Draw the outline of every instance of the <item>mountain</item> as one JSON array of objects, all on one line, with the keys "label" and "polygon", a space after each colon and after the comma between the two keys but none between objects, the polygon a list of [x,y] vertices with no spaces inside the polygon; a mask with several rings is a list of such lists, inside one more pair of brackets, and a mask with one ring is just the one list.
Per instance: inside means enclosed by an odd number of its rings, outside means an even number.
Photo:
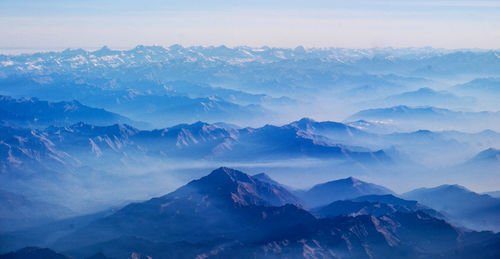
[{"label": "mountain", "polygon": [[[80,255],[91,253],[99,249],[105,253],[121,258],[128,254],[133,253],[146,257],[159,258],[191,258],[195,257],[214,258],[232,258],[236,257],[245,258],[309,258],[313,256],[323,258],[354,258],[370,257],[375,258],[393,258],[403,255],[416,259],[419,255],[436,253],[457,246],[457,239],[461,237],[461,233],[442,220],[438,220],[424,213],[418,212],[410,214],[397,213],[378,218],[366,215],[354,217],[339,217],[332,219],[320,219],[309,225],[307,229],[301,228],[293,228],[285,233],[277,233],[269,238],[256,242],[242,242],[227,240],[215,240],[201,243],[179,242],[152,242],[142,238],[132,237],[121,238],[75,250],[68,251],[69,254]],[[427,239],[421,239],[427,235]]]},{"label": "mountain", "polygon": [[442,185],[432,188],[421,188],[406,193],[401,196],[404,198],[416,200],[425,205],[444,213],[451,221],[472,229],[491,230],[498,231],[500,228],[500,200],[487,195],[478,194],[469,190],[462,186],[456,185]]},{"label": "mountain", "polygon": [[271,178],[270,176],[265,173],[260,173],[258,174],[252,175],[252,178],[267,183],[271,184],[275,186],[285,188],[283,189],[288,190],[288,188]]},{"label": "mountain", "polygon": [[[101,78],[83,80],[80,76],[68,75],[67,77],[59,78],[43,83],[30,77],[0,79],[0,85],[6,88],[1,92],[16,96],[35,96],[56,103],[71,98],[76,100],[63,107],[76,109],[81,102],[94,107],[103,108],[114,113],[122,114],[134,120],[149,123],[144,125],[138,124],[132,125],[161,127],[170,126],[181,123],[191,123],[200,120],[212,122],[226,121],[227,122],[248,124],[255,116],[262,117],[270,112],[261,106],[259,102],[252,103],[246,102],[237,103],[226,100],[216,95],[216,89],[212,94],[205,97],[188,97],[189,89],[184,92],[177,92],[158,82],[149,80],[139,79],[129,82],[119,82],[115,79],[106,80]],[[121,83],[127,86],[133,85],[133,88],[116,86]],[[272,102],[273,98],[263,98]],[[112,120],[105,125],[112,124]]]},{"label": "mountain", "polygon": [[[286,125],[281,127],[267,125],[261,128],[251,128],[237,129],[222,127],[200,122],[192,124],[183,124],[168,128],[155,130],[139,130],[127,125],[97,126],[81,123],[76,124],[66,127],[50,127],[44,130],[31,130],[4,126],[0,128],[3,132],[0,144],[4,145],[4,153],[3,167],[9,168],[15,166],[20,167],[27,166],[31,163],[53,168],[82,164],[97,166],[101,165],[105,166],[108,161],[114,161],[118,164],[139,162],[147,158],[163,159],[167,157],[189,159],[204,159],[229,161],[250,160],[273,160],[309,157],[328,158],[361,163],[390,163],[391,159],[381,150],[373,152],[367,149],[360,149],[338,144],[333,140],[317,135],[310,134],[294,127]],[[37,160],[32,154],[37,154],[37,157],[48,157],[44,160]],[[50,167],[46,162],[52,162],[58,165]],[[28,149],[32,152],[20,152]]]},{"label": "mountain", "polygon": [[110,92],[84,99],[90,103],[104,107],[108,109],[128,116],[132,118],[140,118],[149,122],[157,127],[162,127],[169,126],[181,123],[192,123],[201,120],[212,122],[226,121],[236,123],[245,123],[259,117],[264,117],[269,111],[258,104],[241,105],[213,96],[201,98],[192,98],[185,96],[173,94],[151,94],[147,92],[134,91],[130,91],[126,93],[120,93]]},{"label": "mountain", "polygon": [[494,148],[490,148],[481,152],[469,161],[469,163],[488,163],[499,164],[500,160],[500,150]]},{"label": "mountain", "polygon": [[398,211],[408,212],[411,211],[422,211],[426,213],[435,217],[444,219],[443,215],[433,209],[423,205],[416,201],[411,200],[407,200],[399,198],[391,194],[385,195],[368,195],[359,197],[351,200],[357,202],[385,203],[393,207]]},{"label": "mountain", "polygon": [[436,91],[430,88],[421,88],[415,91],[405,92],[400,94],[388,96],[382,101],[379,102],[382,103],[386,106],[402,105],[413,106],[435,106],[437,105],[443,107],[456,107],[460,108],[474,105],[476,101],[473,97],[459,97],[449,92],[445,91]]},{"label": "mountain", "polygon": [[[192,181],[185,186],[168,195],[171,197],[185,197],[193,195],[193,193],[216,196],[229,194],[232,201],[238,205],[249,206],[249,205],[260,206],[282,206],[288,204],[293,204],[297,205],[297,201],[296,197],[277,183],[262,174],[252,177],[240,171],[224,167],[222,167],[213,171],[208,175],[197,180]],[[221,193],[209,193],[214,189],[220,189]],[[217,199],[225,199],[230,197],[217,197]],[[266,181],[258,180],[266,177]]]},{"label": "mountain", "polygon": [[[465,138],[457,137],[442,131],[419,130],[409,132],[388,134],[381,136],[382,142],[392,146],[400,155],[399,159],[396,155],[390,154],[398,160],[404,161],[402,157],[406,157],[406,160],[418,164],[425,166],[453,166],[469,158],[475,151],[477,144],[478,137],[473,137],[474,141],[469,141]],[[388,153],[390,151],[386,149]]]},{"label": "mountain", "polygon": [[302,119],[291,123],[285,126],[289,127],[293,127],[304,132],[311,134],[319,135],[327,137],[337,143],[354,146],[367,146],[373,143],[377,140],[378,136],[374,134],[368,133],[358,128],[338,122],[329,121],[319,122],[313,120],[309,118],[302,118]]},{"label": "mountain", "polygon": [[51,221],[57,219],[73,216],[75,214],[70,209],[57,205],[39,201],[30,200],[21,195],[1,190],[0,191],[0,231],[3,232],[10,231]]},{"label": "mountain", "polygon": [[[256,129],[248,128],[239,131],[239,135],[238,142],[247,144],[239,149],[243,150],[256,144],[256,148],[261,148],[264,152],[255,152],[268,159],[282,158],[285,154],[288,158],[295,157],[312,157],[351,160],[363,163],[391,163],[391,159],[381,150],[375,151],[338,144],[335,140],[319,135],[312,134],[306,131],[301,130],[292,125],[285,125],[280,127],[269,125]],[[234,145],[234,149],[237,150],[238,145]],[[253,148],[252,152],[257,151]]]},{"label": "mountain", "polygon": [[[283,116],[290,116],[290,111],[294,111],[293,117],[302,116],[304,109],[319,104],[316,97],[323,97],[322,92],[334,90],[343,93],[356,88],[361,98],[374,98],[374,93],[385,97],[403,89],[413,89],[416,84],[422,87],[435,83],[412,74],[413,68],[403,73],[390,73],[375,74],[363,70],[364,62],[360,61],[365,57],[371,60],[379,50],[329,49],[308,49],[303,51],[299,49],[236,47],[184,47],[175,45],[170,47],[150,46],[141,46],[128,50],[112,50],[106,47],[96,51],[87,51],[82,49],[24,55],[0,55],[0,87],[2,94],[16,96],[32,96],[52,101],[75,99],[85,104],[115,112],[135,120],[146,121],[157,127],[166,127],[185,122],[190,123],[200,120],[211,122],[222,121],[247,125],[260,125],[263,117],[276,123]],[[411,50],[413,62],[418,63],[428,50]],[[409,52],[405,50],[386,49],[382,51],[385,58],[395,58],[387,53]],[[483,53],[472,53],[466,57],[472,59]],[[441,50],[436,50],[433,55],[440,55]]]},{"label": "mountain", "polygon": [[404,105],[391,107],[363,110],[348,117],[345,121],[356,121],[360,120],[385,122],[394,125],[403,130],[417,130],[425,128],[431,130],[456,130],[469,131],[498,130],[499,128],[500,116],[500,112],[490,112],[486,111],[480,112],[471,112],[455,111],[447,109],[432,107],[412,107]]},{"label": "mountain", "polygon": [[207,84],[203,84],[186,81],[174,81],[170,82],[167,82],[165,87],[169,92],[172,91],[181,95],[186,95],[191,98],[202,98],[217,97],[241,105],[256,104],[279,105],[287,105],[294,104],[297,102],[290,98],[283,96],[279,98],[275,98],[264,94],[253,94],[245,92],[245,91],[229,89],[220,87],[213,87]]},{"label": "mountain", "polygon": [[[273,184],[259,180],[240,171],[222,167],[199,179],[193,181],[166,195],[143,202],[130,204],[115,212],[76,226],[52,242],[46,243],[49,248],[77,258],[84,258],[95,255],[119,258],[243,258],[340,258],[397,258],[403,256],[407,258],[433,257],[455,250],[454,258],[463,258],[460,250],[469,253],[478,242],[497,242],[493,233],[484,233],[463,231],[422,211],[396,211],[380,216],[368,215],[346,216],[318,219],[303,208],[285,203],[293,199],[289,193],[283,193]],[[406,201],[390,196],[370,196],[359,199],[380,200],[402,205],[416,205],[411,201]],[[493,245],[485,251],[476,249],[479,258],[498,254]],[[23,233],[10,233],[10,240]],[[261,179],[269,179],[260,174]]]},{"label": "mountain", "polygon": [[454,114],[452,111],[446,109],[442,109],[431,107],[411,107],[403,105],[402,105],[392,107],[364,110],[359,112],[349,117],[347,120],[374,119],[400,119],[404,118],[408,119],[429,118],[431,119]]},{"label": "mountain", "polygon": [[[101,210],[119,199],[144,199],[146,191],[152,195],[161,191],[161,186],[157,184],[144,190],[145,184],[155,178],[154,182],[165,181],[164,176],[153,174],[137,179],[131,180],[131,176],[136,177],[138,167],[141,172],[155,170],[156,166],[176,165],[184,163],[190,164],[194,160],[221,163],[243,162],[247,163],[283,161],[293,159],[323,159],[335,163],[341,163],[346,167],[369,166],[380,166],[392,164],[392,160],[383,150],[373,151],[367,148],[345,146],[325,137],[308,133],[291,126],[275,126],[269,125],[259,128],[251,128],[235,129],[199,122],[192,124],[182,124],[168,128],[152,130],[140,130],[127,125],[96,126],[83,123],[79,123],[65,127],[49,127],[45,129],[30,129],[0,126],[0,171],[5,173],[0,175],[0,188],[8,190],[22,188],[25,194],[42,198],[57,203],[74,204],[84,197],[86,206],[99,206],[87,209]],[[143,191],[131,192],[121,188],[118,183],[136,186]],[[78,195],[82,189],[88,191],[88,196]],[[97,200],[106,204],[96,204]]]},{"label": "mountain", "polygon": [[316,208],[313,210],[318,216],[332,218],[343,215],[346,216],[371,215],[378,217],[379,216],[391,214],[396,212],[398,210],[388,204],[384,203],[361,202],[357,202],[350,200],[339,200],[324,206]]},{"label": "mountain", "polygon": [[472,237],[464,242],[465,244],[457,249],[448,251],[442,255],[443,257],[452,258],[456,257],[457,254],[464,258],[472,258],[480,256],[486,258],[496,258],[500,253],[500,233],[496,233],[492,238],[489,234],[484,235],[487,237],[482,236],[485,232],[483,232],[471,235]]},{"label": "mountain", "polygon": [[382,186],[376,185],[371,183],[367,183],[352,177],[349,178],[332,181],[314,186],[310,189],[306,191],[298,193],[299,197],[304,200],[305,204],[309,207],[315,207],[328,204],[334,201],[350,199],[362,196],[373,194],[381,195],[384,194],[392,194],[392,191]]},{"label": "mountain", "polygon": [[495,198],[500,198],[500,191],[494,191],[490,192],[483,193],[489,195]]},{"label": "mountain", "polygon": [[122,206],[115,208],[109,208],[105,210],[94,213],[82,215],[72,216],[67,218],[59,219],[56,217],[51,218],[50,222],[42,222],[34,226],[31,226],[13,231],[5,232],[0,232],[0,254],[15,250],[18,250],[28,245],[30,246],[45,247],[52,243],[56,240],[73,232],[78,229],[83,227],[97,220],[113,214]]},{"label": "mountain", "polygon": [[[252,240],[290,226],[304,224],[315,219],[312,215],[296,206],[290,204],[297,200],[294,196],[279,187],[254,179],[250,176],[239,171],[227,168],[219,168],[208,175],[197,180],[193,180],[186,185],[167,195],[141,203],[130,204],[112,215],[97,221],[85,228],[77,231],[60,240],[59,245],[66,247],[73,243],[67,240],[74,240],[79,247],[93,242],[110,240],[122,236],[143,236],[155,241],[174,241],[178,239],[195,242],[199,242],[222,237],[246,240]],[[86,241],[77,241],[82,239]]]},{"label": "mountain", "polygon": [[479,77],[482,76],[494,76],[499,74],[493,70],[500,68],[500,63],[499,54],[495,50],[477,52],[469,50],[460,50],[456,51],[450,51],[429,53],[425,51],[420,51],[421,55],[417,56],[396,58],[387,53],[370,56],[366,56],[360,59],[356,60],[356,66],[373,73],[394,72],[404,74],[409,74],[423,76],[428,78],[445,79],[454,78],[467,75]]},{"label": "mountain", "polygon": [[69,259],[71,258],[55,252],[55,251],[45,248],[31,247],[27,247],[17,251],[1,255],[0,256],[1,259],[56,259]]},{"label": "mountain", "polygon": [[91,124],[98,125],[123,124],[138,125],[144,125],[117,114],[101,109],[93,108],[82,104],[76,100],[69,102],[54,102],[42,101],[36,98],[29,98],[15,99],[11,97],[0,95],[0,113],[1,121],[8,124],[23,127],[43,128],[49,126],[68,126],[82,121]]},{"label": "mountain", "polygon": [[498,96],[500,93],[500,78],[496,77],[490,77],[486,78],[478,78],[464,84],[460,84],[452,87],[451,89],[458,92],[470,94],[472,95],[485,94]]},{"label": "mountain", "polygon": [[313,211],[318,215],[322,217],[334,217],[344,215],[350,216],[365,215],[372,215],[377,217],[392,214],[396,212],[403,212],[407,213],[412,212],[421,211],[438,218],[444,218],[441,214],[427,207],[422,205],[415,201],[411,201],[398,198],[390,194],[385,195],[368,195],[349,200],[341,200],[333,202],[327,205],[316,208]]},{"label": "mountain", "polygon": [[496,76],[494,77],[487,77],[477,78],[465,83],[456,85],[450,88],[448,90],[461,95],[471,96],[481,101],[478,105],[482,109],[497,110],[500,108],[497,101],[500,94],[500,77]]}]

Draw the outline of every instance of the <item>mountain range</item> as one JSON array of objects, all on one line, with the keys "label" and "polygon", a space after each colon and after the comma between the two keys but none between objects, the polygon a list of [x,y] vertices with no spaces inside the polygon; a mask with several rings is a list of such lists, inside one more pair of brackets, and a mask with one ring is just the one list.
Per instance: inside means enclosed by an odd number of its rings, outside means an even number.
[{"label": "mountain range", "polygon": [[[200,122],[192,124],[182,124],[168,128],[151,130],[142,130],[123,124],[108,126],[95,126],[83,122],[63,127],[51,126],[46,128],[30,129],[4,125],[0,127],[0,170],[5,173],[0,176],[4,180],[0,187],[11,192],[21,187],[28,194],[51,199],[55,194],[45,190],[51,190],[66,194],[75,191],[77,186],[83,185],[89,187],[96,185],[92,182],[97,179],[103,183],[117,183],[134,174],[134,170],[141,168],[195,159],[199,161],[219,163],[235,162],[256,163],[280,161],[291,159],[315,159],[332,163],[337,162],[351,170],[362,170],[380,168],[380,170],[398,170],[403,166],[432,165],[459,166],[460,171],[469,170],[471,165],[485,164],[474,157],[487,145],[495,146],[500,144],[500,134],[492,131],[471,134],[452,131],[435,132],[429,131],[419,131],[407,133],[379,134],[371,133],[346,124],[335,122],[319,122],[305,118],[282,126],[267,125],[259,128],[244,128],[223,124],[211,124]],[[72,188],[62,188],[66,182],[71,182]],[[496,166],[495,159],[487,165]],[[144,182],[150,178],[143,177]],[[113,173],[121,170],[121,174]],[[369,194],[385,194],[389,192]],[[492,153],[493,149],[485,153]]]},{"label": "mountain range", "polygon": [[442,212],[453,222],[476,229],[500,231],[500,226],[499,216],[500,210],[500,200],[484,194],[478,194],[469,190],[462,186],[456,185],[442,185],[432,188],[421,188],[403,194],[402,197],[419,201],[423,204],[431,207]]},{"label": "mountain range", "polygon": [[21,227],[33,226],[38,225],[52,221],[56,219],[73,216],[76,214],[69,209],[58,205],[48,203],[41,201],[31,200],[22,195],[0,190],[0,228],[2,232],[15,230]]},{"label": "mountain range", "polygon": [[0,258],[146,259],[177,258],[500,258],[500,202],[496,191],[500,180],[500,107],[499,102],[500,54],[499,50],[412,48],[401,49],[387,48],[360,49],[322,48],[225,47],[141,46],[126,50],[116,50],[105,47],[92,51],[80,49],[0,56]]},{"label": "mountain range", "polygon": [[430,88],[420,88],[420,89],[413,91],[406,92],[399,94],[389,96],[380,101],[376,101],[373,103],[369,103],[372,105],[377,104],[380,106],[395,106],[399,105],[416,106],[428,106],[451,107],[459,108],[470,107],[474,105],[476,101],[473,97],[463,97],[457,96],[450,92],[446,91],[437,91]]},{"label": "mountain range", "polygon": [[487,111],[477,112],[471,112],[455,111],[447,109],[427,106],[428,107],[412,107],[404,105],[394,106],[395,107],[369,109],[360,111],[348,117],[345,121],[356,121],[360,120],[371,121],[384,121],[390,124],[394,124],[404,131],[408,131],[421,129],[438,130],[447,130],[482,131],[486,129],[500,131],[498,127],[500,119],[500,113]]},{"label": "mountain range", "polygon": [[44,128],[50,126],[68,126],[83,121],[96,125],[125,124],[142,126],[143,124],[131,120],[123,116],[101,109],[93,108],[82,104],[75,100],[68,102],[54,102],[42,101],[36,98],[27,98],[17,99],[7,96],[0,96],[0,110],[1,122],[5,124],[21,127],[32,128]]},{"label": "mountain range", "polygon": [[[94,220],[87,224],[79,226],[47,245],[51,249],[76,258],[84,258],[98,254],[115,258],[135,258],[139,256],[155,258],[193,258],[197,257],[212,258],[230,257],[255,258],[274,258],[278,257],[307,258],[311,257],[332,258],[357,258],[361,257],[384,258],[395,258],[403,256],[407,258],[433,257],[448,258],[467,258],[472,250],[477,252],[479,244],[488,244],[482,252],[476,254],[475,258],[486,258],[499,256],[495,245],[499,242],[497,235],[489,232],[464,231],[424,211],[429,209],[411,201],[406,201],[390,196],[367,196],[358,198],[360,202],[377,200],[381,208],[389,206],[395,209],[379,215],[332,216],[320,217],[315,216],[300,206],[288,203],[296,201],[292,193],[281,191],[276,185],[256,179],[242,172],[227,168],[218,168],[208,175],[192,181],[169,194],[143,202],[132,203],[113,213]],[[9,255],[32,253],[47,253],[50,251],[27,248]],[[7,234],[13,240],[23,232]],[[4,233],[0,238],[7,238]]]},{"label": "mountain range", "polygon": [[[74,99],[86,105],[106,109],[138,121],[145,121],[157,127],[166,127],[181,123],[192,123],[198,120],[214,123],[223,120],[227,122],[255,126],[263,121],[276,123],[294,119],[311,114],[311,110],[333,108],[323,103],[329,99],[340,102],[351,113],[357,112],[360,101],[389,98],[409,101],[407,96],[420,97],[404,104],[417,106],[443,104],[472,100],[470,96],[453,96],[441,91],[428,91],[444,85],[439,80],[455,75],[454,68],[475,78],[499,75],[492,67],[499,66],[496,52],[466,51],[451,52],[442,50],[410,49],[403,50],[295,49],[235,47],[184,47],[175,45],[167,48],[156,46],[139,46],[130,50],[113,50],[106,48],[94,51],[87,51],[82,49],[24,55],[0,55],[1,72],[0,77],[1,94],[18,97],[31,96],[50,101]],[[474,107],[482,103],[480,97],[476,103],[470,103]],[[346,96],[353,102],[345,102]]]},{"label": "mountain range", "polygon": [[313,210],[314,213],[323,217],[332,217],[344,215],[349,216],[368,215],[372,215],[377,217],[398,212],[411,212],[422,211],[437,218],[445,219],[445,217],[440,213],[415,201],[404,200],[391,194],[387,194],[385,195],[371,195],[361,196],[354,199],[348,199],[335,201],[327,205],[318,207]]},{"label": "mountain range", "polygon": [[182,124],[169,128],[153,130],[139,130],[128,125],[96,126],[83,123],[79,123],[65,127],[49,127],[45,129],[33,130],[2,126],[2,143],[5,147],[3,163],[3,168],[28,166],[36,162],[54,169],[59,166],[67,166],[83,164],[97,164],[126,157],[129,162],[137,161],[146,156],[169,158],[196,158],[217,160],[264,159],[277,159],[299,157],[310,157],[327,158],[370,163],[390,163],[390,158],[381,151],[372,151],[338,144],[333,140],[301,130],[295,124],[280,126],[267,125],[260,128],[251,128],[235,129],[199,122],[192,124]]}]

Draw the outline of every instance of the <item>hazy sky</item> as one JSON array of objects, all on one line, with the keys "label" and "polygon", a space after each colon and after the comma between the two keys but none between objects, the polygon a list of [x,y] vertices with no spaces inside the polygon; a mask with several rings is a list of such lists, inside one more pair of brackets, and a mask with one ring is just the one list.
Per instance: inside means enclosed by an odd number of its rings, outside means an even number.
[{"label": "hazy sky", "polygon": [[105,45],[116,48],[129,48],[139,44],[168,46],[173,44],[192,45],[235,45],[290,47],[301,45],[308,47],[418,47],[427,46],[449,48],[500,48],[500,1],[440,0],[431,1],[425,0],[310,0],[306,1],[292,0],[211,1],[127,0],[0,0],[0,48],[95,48]]}]

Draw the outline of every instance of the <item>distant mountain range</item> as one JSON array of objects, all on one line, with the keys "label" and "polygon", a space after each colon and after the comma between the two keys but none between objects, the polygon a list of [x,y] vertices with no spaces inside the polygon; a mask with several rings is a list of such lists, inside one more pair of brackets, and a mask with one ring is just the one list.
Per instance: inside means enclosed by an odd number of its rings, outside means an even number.
[{"label": "distant mountain range", "polygon": [[[317,159],[322,161],[335,162],[350,168],[384,168],[414,165],[427,165],[462,166],[459,170],[468,169],[466,161],[477,161],[473,158],[485,145],[500,146],[500,134],[493,131],[486,131],[472,134],[453,131],[434,132],[425,130],[407,133],[379,134],[371,133],[346,124],[335,122],[319,122],[305,118],[282,126],[267,125],[259,128],[246,128],[225,124],[211,124],[200,122],[192,124],[182,124],[168,128],[152,130],[142,130],[126,125],[96,126],[82,122],[68,126],[33,129],[4,126],[0,126],[0,171],[4,172],[0,177],[7,180],[0,182],[0,188],[13,191],[20,183],[27,192],[38,197],[53,194],[45,190],[58,190],[65,194],[73,190],[60,190],[62,181],[70,181],[74,184],[84,184],[88,187],[93,185],[90,179],[115,182],[129,175],[130,168],[147,167],[152,164],[198,160],[206,162],[232,162],[255,163],[281,161],[292,159]],[[314,204],[314,206],[324,205],[335,200],[327,200],[322,204]],[[361,193],[358,195],[377,194],[388,193]],[[41,181],[44,187],[36,191]],[[117,170],[121,170],[122,174],[113,174]]]},{"label": "distant mountain range", "polygon": [[84,121],[91,124],[97,125],[126,124],[139,126],[144,126],[144,123],[136,122],[117,114],[101,109],[93,108],[82,104],[77,101],[65,102],[54,102],[42,101],[36,98],[27,98],[17,99],[6,96],[0,96],[0,121],[9,125],[32,128],[44,128],[50,126],[67,126]]},{"label": "distant mountain range", "polygon": [[[131,85],[135,88],[112,86],[117,83],[110,82],[111,86],[103,86],[104,82],[78,82],[79,79],[69,76],[45,82],[37,81],[31,78],[12,78],[0,80],[0,84],[3,89],[0,93],[7,93],[13,96],[33,96],[50,101],[57,101],[72,98],[93,107],[103,108],[109,111],[124,115],[137,121],[144,121],[156,127],[162,127],[200,120],[215,122],[222,121],[241,122],[250,121],[257,116],[262,117],[268,111],[260,105],[260,101],[253,103],[244,100],[243,94],[235,91],[221,95],[228,97],[240,97],[242,104],[235,103],[219,97],[217,91],[223,91],[213,88],[206,90],[202,87],[198,87],[196,92],[190,92],[192,87],[188,84],[183,92],[169,88],[170,83],[164,84],[145,80],[123,83],[127,86]],[[285,98],[280,101],[266,96],[261,99],[271,103],[285,104],[292,101]],[[189,97],[191,96],[204,96],[202,97]],[[207,95],[207,91],[213,93]]]},{"label": "distant mountain range", "polygon": [[499,130],[500,112],[470,112],[454,111],[446,109],[433,107],[411,107],[403,105],[386,108],[380,108],[364,110],[356,113],[347,118],[346,121],[356,121],[360,120],[371,121],[381,121],[395,125],[404,131],[421,129],[438,130],[449,130],[482,131],[487,129],[494,130]]},{"label": "distant mountain range", "polygon": [[[50,127],[44,130],[31,130],[4,126],[0,128],[3,133],[1,137],[5,150],[3,154],[3,168],[20,168],[34,164],[40,164],[55,170],[62,166],[66,167],[71,165],[108,163],[114,160],[119,164],[120,159],[126,157],[128,162],[139,161],[146,156],[151,157],[164,158],[205,159],[231,161],[254,159],[269,160],[308,157],[326,158],[365,163],[390,163],[391,159],[381,151],[373,151],[336,144],[334,140],[322,136],[309,133],[302,130],[294,125],[286,125],[281,127],[268,125],[261,128],[248,128],[240,129],[224,128],[200,122],[193,124],[183,124],[169,128],[149,131],[137,129],[127,125],[95,126],[83,123],[76,124],[66,127]],[[21,152],[21,150],[29,150],[32,152]],[[39,157],[47,157],[43,161]]]},{"label": "distant mountain range", "polygon": [[[50,248],[76,258],[95,256],[118,258],[197,258],[227,258],[231,257],[252,258],[275,258],[279,257],[300,258],[318,257],[325,258],[395,258],[403,255],[407,258],[435,257],[448,258],[466,258],[475,251],[475,258],[489,258],[498,256],[499,237],[489,232],[476,232],[460,230],[452,225],[425,212],[429,209],[413,201],[406,201],[390,195],[360,197],[351,202],[364,204],[379,211],[371,215],[369,210],[357,215],[317,217],[299,206],[288,203],[297,201],[291,193],[281,190],[279,186],[255,178],[242,172],[227,168],[219,168],[206,176],[190,182],[169,194],[143,202],[130,204],[110,215],[105,215],[86,224],[78,226],[45,245]],[[9,237],[9,242],[3,242],[2,251],[23,244],[11,242],[29,234],[30,230],[0,235],[0,240]],[[27,248],[1,257],[30,254],[57,254],[53,251]],[[481,249],[479,244],[488,244]],[[44,232],[39,228],[39,235]]]},{"label": "distant mountain range", "polygon": [[[191,164],[195,161],[215,163],[239,162],[246,163],[285,161],[289,159],[318,159],[353,167],[364,166],[385,166],[395,162],[384,151],[339,144],[334,140],[302,130],[294,125],[275,126],[269,125],[259,128],[246,128],[238,129],[199,122],[192,124],[183,124],[168,128],[153,130],[140,130],[127,125],[98,126],[82,123],[64,127],[49,127],[45,129],[30,129],[5,126],[0,126],[0,179],[0,188],[12,191],[22,187],[25,193],[58,203],[68,203],[68,199],[80,199],[79,188],[96,188],[89,196],[96,195],[105,197],[104,202],[122,196],[121,192],[126,191],[115,184],[125,181],[139,170],[172,164],[185,163]],[[137,180],[148,182],[151,176],[147,175]],[[94,204],[95,199],[89,197],[88,205]],[[101,188],[101,184],[115,188]]]},{"label": "distant mountain range", "polygon": [[263,47],[259,48],[243,47],[229,48],[225,46],[209,47],[184,47],[177,45],[164,48],[159,46],[140,46],[124,51],[112,50],[105,46],[95,51],[88,51],[81,49],[70,49],[60,52],[37,53],[29,55],[10,56],[6,55],[0,56],[1,63],[6,69],[11,70],[51,72],[56,68],[65,70],[76,69],[80,70],[128,67],[138,66],[151,63],[170,64],[181,63],[185,65],[196,62],[202,63],[243,64],[280,62],[288,60],[295,61],[321,60],[356,66],[372,72],[389,70],[419,73],[430,76],[439,73],[444,75],[462,73],[477,73],[494,74],[500,63],[498,55],[495,51],[455,51],[432,49],[354,49],[331,48],[321,49],[306,49],[299,47],[291,49]]},{"label": "distant mountain range", "polygon": [[[500,52],[496,50],[451,50],[427,48],[385,48],[363,49],[325,48],[217,47],[141,46],[127,50],[115,50],[105,47],[92,51],[80,49],[17,55],[0,55],[0,258],[60,259],[265,258],[500,258],[500,234],[490,231],[500,231],[500,200],[497,193],[479,194],[457,184],[417,189],[400,195],[383,186],[364,181],[370,179],[398,191],[446,183],[459,183],[480,191],[497,190],[500,166]],[[252,174],[225,167],[208,172],[221,164],[243,170]],[[316,121],[312,118],[327,120],[347,118],[344,122]]]},{"label": "distant mountain range", "polygon": [[29,200],[29,199],[21,195],[6,191],[0,190],[0,228],[2,232],[15,230],[21,227],[33,226],[38,225],[66,217],[74,216],[76,214],[69,209],[58,205],[50,204],[45,202]]},{"label": "distant mountain range", "polygon": [[477,100],[471,97],[460,97],[455,95],[450,92],[444,91],[436,91],[430,88],[421,88],[415,91],[405,92],[400,94],[388,96],[383,100],[374,102],[375,104],[379,104],[381,106],[393,106],[397,105],[418,106],[429,106],[452,107],[460,108],[473,106]]},{"label": "distant mountain range", "polygon": [[469,94],[463,97],[440,91],[431,91],[431,87],[442,86],[438,80],[453,78],[459,75],[469,78],[498,77],[499,57],[495,51],[456,51],[417,49],[384,49],[362,50],[338,49],[295,49],[236,47],[184,47],[176,45],[165,48],[156,46],[141,46],[128,50],[112,50],[106,47],[95,51],[87,51],[81,49],[23,55],[0,55],[0,94],[18,97],[31,96],[50,101],[77,100],[83,104],[108,110],[138,121],[146,121],[157,127],[166,127],[181,123],[191,123],[200,120],[213,123],[219,121],[255,126],[264,121],[275,123],[300,117],[310,114],[309,110],[332,108],[323,103],[329,99],[341,102],[346,111],[352,112],[360,107],[357,103],[370,100],[390,100],[383,106],[400,104],[409,105],[426,105],[462,107],[466,103],[474,107],[481,104],[481,97],[475,104]]},{"label": "distant mountain range", "polygon": [[422,188],[403,194],[402,197],[418,201],[437,210],[442,212],[453,222],[478,229],[500,231],[500,225],[500,200],[487,195],[478,194],[471,191],[462,186],[456,185],[442,185],[432,188]]},{"label": "distant mountain range", "polygon": [[455,86],[450,89],[458,92],[474,95],[481,94],[486,94],[496,96],[500,95],[500,77],[488,77],[486,78],[482,78],[476,79],[464,84],[460,84]]}]

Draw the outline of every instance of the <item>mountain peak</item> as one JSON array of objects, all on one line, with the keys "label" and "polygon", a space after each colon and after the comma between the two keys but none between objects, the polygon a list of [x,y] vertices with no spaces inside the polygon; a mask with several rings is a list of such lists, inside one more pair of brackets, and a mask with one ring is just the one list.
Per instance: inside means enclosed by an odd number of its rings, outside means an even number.
[{"label": "mountain peak", "polygon": [[461,185],[457,184],[444,184],[439,186],[435,188],[437,189],[441,189],[456,190],[468,192],[472,192],[465,187]]},{"label": "mountain peak", "polygon": [[304,117],[302,118],[296,122],[300,123],[313,123],[317,122],[313,119],[308,117]]},{"label": "mountain peak", "polygon": [[500,150],[495,148],[490,147],[490,148],[487,149],[482,151],[479,153],[468,162],[468,163],[481,162],[493,162],[495,163],[500,161]]},{"label": "mountain peak", "polygon": [[500,151],[500,149],[498,149],[490,147],[491,148],[489,148],[482,152],[488,152],[488,153],[492,152],[495,153],[499,153]]},{"label": "mountain peak", "polygon": [[376,194],[376,195],[389,194],[393,193],[392,191],[382,186],[365,182],[353,177],[349,177],[342,179],[336,180],[316,185],[306,192],[302,198],[308,203],[308,205],[313,207],[318,206],[325,205],[338,200],[352,199],[360,196]]},{"label": "mountain peak", "polygon": [[240,181],[243,182],[251,182],[253,181],[250,176],[240,171],[226,167],[221,167],[213,171],[208,175],[202,178],[203,179],[220,180],[229,180],[232,182]]},{"label": "mountain peak", "polygon": [[197,180],[194,180],[170,194],[167,194],[167,197],[193,197],[194,194],[201,197],[208,197],[213,200],[221,201],[225,204],[237,204],[238,206],[259,205],[264,205],[281,206],[288,203],[293,204],[299,204],[298,199],[281,186],[277,185],[272,182],[268,182],[254,178],[247,174],[237,170],[225,167],[221,167],[214,170],[209,174]]},{"label": "mountain peak", "polygon": [[107,46],[105,44],[103,47],[99,49],[94,51],[93,54],[95,55],[102,56],[111,54],[114,51],[112,50]]},{"label": "mountain peak", "polygon": [[349,177],[344,180],[346,180],[354,182],[359,181],[360,181],[360,180],[354,177],[350,176]]},{"label": "mountain peak", "polygon": [[324,184],[335,183],[339,183],[352,184],[352,186],[361,185],[359,184],[364,184],[366,183],[354,177],[350,176],[349,177],[342,179],[331,181]]}]

